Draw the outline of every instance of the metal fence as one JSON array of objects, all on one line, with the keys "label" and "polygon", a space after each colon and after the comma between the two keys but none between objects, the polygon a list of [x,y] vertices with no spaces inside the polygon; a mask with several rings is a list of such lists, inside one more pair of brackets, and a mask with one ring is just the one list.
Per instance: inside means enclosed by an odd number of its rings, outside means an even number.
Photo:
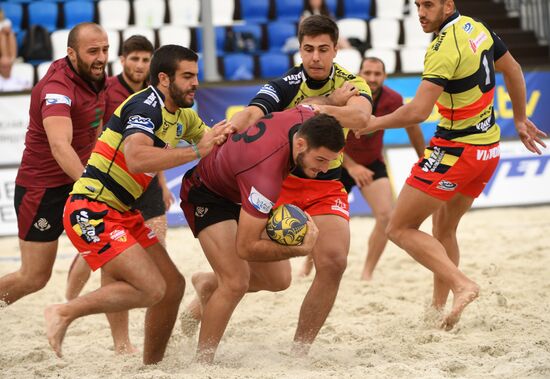
[{"label": "metal fence", "polygon": [[507,10],[512,13],[519,15],[521,21],[521,25],[523,29],[533,30],[540,43],[549,44],[550,42],[550,0],[496,0],[496,2],[501,2],[505,3]]}]

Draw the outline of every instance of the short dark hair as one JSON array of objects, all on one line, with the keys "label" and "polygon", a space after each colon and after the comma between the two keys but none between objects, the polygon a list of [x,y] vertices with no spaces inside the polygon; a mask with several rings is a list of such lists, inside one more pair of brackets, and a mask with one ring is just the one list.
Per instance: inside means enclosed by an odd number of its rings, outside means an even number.
[{"label": "short dark hair", "polygon": [[198,55],[190,49],[179,45],[164,45],[155,51],[150,65],[150,83],[155,86],[159,84],[158,74],[162,72],[168,75],[172,79],[174,76],[180,61],[189,61],[198,62]]},{"label": "short dark hair", "polygon": [[383,72],[386,73],[386,69],[385,64],[383,60],[377,57],[371,56],[367,56],[362,59],[359,70],[361,70],[363,65],[365,61],[370,61],[380,63],[382,66]]},{"label": "short dark hair", "polygon": [[104,31],[104,30],[100,25],[93,22],[83,22],[76,25],[70,30],[67,41],[67,46],[75,50],[79,49],[78,48],[79,37],[81,29],[88,28],[86,27],[91,27],[99,31],[105,32]]},{"label": "short dark hair", "polygon": [[337,25],[334,20],[327,16],[321,15],[313,15],[306,18],[300,23],[298,33],[298,38],[300,45],[302,42],[304,37],[307,36],[315,37],[324,34],[326,34],[330,36],[332,42],[336,45],[338,41],[339,37],[339,30]]},{"label": "short dark hair", "polygon": [[145,37],[141,35],[133,35],[128,38],[123,42],[122,49],[122,56],[127,57],[131,53],[138,51],[144,51],[149,52],[152,54],[154,50],[152,43]]},{"label": "short dark hair", "polygon": [[297,133],[298,136],[304,138],[308,144],[308,148],[313,149],[324,147],[334,152],[340,152],[344,147],[345,143],[345,139],[342,126],[335,117],[325,114],[319,114],[310,118],[304,122]]}]

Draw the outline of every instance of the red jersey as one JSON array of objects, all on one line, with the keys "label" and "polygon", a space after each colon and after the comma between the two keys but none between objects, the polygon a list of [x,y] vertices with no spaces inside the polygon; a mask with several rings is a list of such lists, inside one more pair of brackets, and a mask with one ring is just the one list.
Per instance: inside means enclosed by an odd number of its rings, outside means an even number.
[{"label": "red jersey", "polygon": [[[104,125],[105,125],[114,112],[118,106],[132,94],[135,92],[127,83],[121,74],[118,75],[107,78],[106,83],[106,107],[104,116],[103,121]],[[144,82],[143,89],[144,89],[148,86]]]},{"label": "red jersey", "polygon": [[[384,130],[380,130],[373,133],[356,138],[353,133],[348,134],[344,151],[356,162],[361,165],[366,166],[378,160],[383,161],[383,154],[382,154]],[[400,94],[386,86],[383,86],[377,99],[374,100],[373,109],[373,115],[378,117],[386,115],[393,112],[403,105],[403,99]]]},{"label": "red jersey", "polygon": [[202,158],[198,165],[198,170],[201,180],[207,188],[221,196],[235,203],[240,203],[247,213],[260,218],[266,218],[279,196],[284,179],[288,176],[293,167],[292,150],[292,138],[304,121],[314,116],[314,112],[308,106],[299,106],[285,111],[267,114],[255,124],[242,133],[232,135],[225,144],[216,147],[206,157]]},{"label": "red jersey", "polygon": [[52,154],[42,120],[51,116],[69,117],[72,121],[73,133],[71,144],[85,167],[96,141],[98,127],[100,127],[105,109],[105,85],[104,81],[98,86],[98,90],[90,83],[77,74],[67,57],[53,62],[45,76],[37,84],[32,90],[29,114],[30,120],[25,139],[25,147],[15,183],[24,187],[36,187],[51,188],[72,183],[73,179],[66,174],[57,163]]}]

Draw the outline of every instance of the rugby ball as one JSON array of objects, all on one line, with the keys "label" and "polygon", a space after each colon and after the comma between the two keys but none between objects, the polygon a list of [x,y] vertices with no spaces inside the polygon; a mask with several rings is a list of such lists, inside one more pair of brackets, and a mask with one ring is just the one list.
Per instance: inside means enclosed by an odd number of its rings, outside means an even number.
[{"label": "rugby ball", "polygon": [[308,219],[305,213],[297,206],[290,204],[284,204],[271,211],[266,227],[266,232],[271,239],[279,244],[293,246],[301,244],[307,232],[307,223]]}]

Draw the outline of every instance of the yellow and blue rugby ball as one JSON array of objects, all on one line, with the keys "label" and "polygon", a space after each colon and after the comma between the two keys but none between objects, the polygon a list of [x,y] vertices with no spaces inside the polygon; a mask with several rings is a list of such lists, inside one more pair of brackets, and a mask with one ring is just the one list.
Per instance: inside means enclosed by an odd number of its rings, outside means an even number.
[{"label": "yellow and blue rugby ball", "polygon": [[290,204],[284,204],[271,211],[266,227],[266,232],[271,239],[279,244],[293,246],[301,244],[307,232],[307,223],[308,219],[305,213],[297,206]]}]

